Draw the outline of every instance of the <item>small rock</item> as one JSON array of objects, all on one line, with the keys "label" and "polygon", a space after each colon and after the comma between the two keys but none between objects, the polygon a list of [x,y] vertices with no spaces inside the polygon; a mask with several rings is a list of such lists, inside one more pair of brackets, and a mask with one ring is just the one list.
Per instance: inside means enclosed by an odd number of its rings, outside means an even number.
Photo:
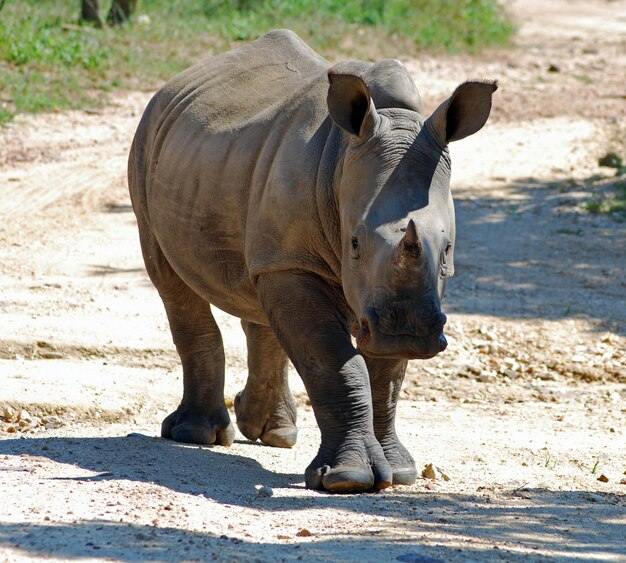
[{"label": "small rock", "polygon": [[422,477],[434,480],[441,480],[448,481],[451,479],[440,469],[442,468],[437,467],[432,464],[427,464],[424,468],[421,473]]},{"label": "small rock", "polygon": [[613,152],[609,152],[598,160],[598,165],[601,166],[619,169],[623,166],[623,162],[619,155]]},{"label": "small rock", "polygon": [[541,380],[546,381],[554,381],[558,380],[558,375],[552,372],[544,372],[546,373],[541,373],[535,377]]},{"label": "small rock", "polygon": [[16,433],[17,431],[16,427],[14,425],[10,425],[6,428],[6,432],[9,433]]},{"label": "small rock", "polygon": [[39,356],[44,359],[63,359],[64,355],[63,354],[59,352],[49,351],[44,351],[46,352],[41,352],[40,351]]},{"label": "small rock", "polygon": [[493,341],[497,340],[497,335],[495,332],[491,331],[486,327],[482,326],[479,330],[480,334],[484,336],[486,340]]},{"label": "small rock", "polygon": [[551,73],[557,73],[561,71],[561,69],[559,65],[554,64],[550,64],[547,70]]},{"label": "small rock", "polygon": [[608,393],[607,394],[608,398],[613,402],[616,403],[620,403],[621,401],[621,396],[618,392],[612,391]]},{"label": "small rock", "polygon": [[512,380],[516,379],[518,376],[519,375],[516,371],[512,370],[505,370],[501,373],[507,377]]},{"label": "small rock", "polygon": [[3,413],[2,415],[5,421],[8,422],[14,422],[17,420],[15,410],[8,406],[3,409]]},{"label": "small rock", "polygon": [[46,429],[54,429],[63,426],[63,422],[58,417],[54,416],[50,415],[52,416],[46,416],[42,418],[42,423]]},{"label": "small rock", "polygon": [[496,381],[496,374],[492,372],[485,372],[478,376],[477,375],[476,381],[486,383],[492,382]]},{"label": "small rock", "polygon": [[305,528],[301,528],[296,534],[296,536],[301,537],[311,537],[313,534],[309,530]]},{"label": "small rock", "polygon": [[259,485],[255,486],[256,492],[259,497],[272,497],[274,493],[272,488],[268,486]]},{"label": "small rock", "polygon": [[607,478],[604,474],[602,474],[596,479],[599,481],[605,483],[609,482],[608,476]]},{"label": "small rock", "polygon": [[25,410],[21,410],[19,414],[18,415],[17,420],[20,421],[31,422],[32,418],[30,414]]}]

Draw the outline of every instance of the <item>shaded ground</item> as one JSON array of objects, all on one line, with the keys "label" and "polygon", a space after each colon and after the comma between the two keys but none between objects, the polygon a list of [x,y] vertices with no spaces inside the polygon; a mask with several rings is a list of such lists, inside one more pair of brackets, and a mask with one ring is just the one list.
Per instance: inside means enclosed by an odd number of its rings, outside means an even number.
[{"label": "shaded ground", "polygon": [[[468,75],[500,78],[492,122],[479,134],[452,147],[459,234],[455,273],[447,297],[450,348],[431,362],[412,362],[402,394],[397,431],[421,467],[432,462],[451,479],[425,479],[373,495],[329,496],[304,490],[302,473],[317,446],[319,436],[300,381],[291,374],[300,409],[300,442],[291,450],[275,450],[238,440],[232,448],[196,448],[155,439],[162,419],[177,403],[182,384],[162,305],[144,273],[125,185],[125,162],[132,134],[150,95],[128,92],[99,113],[71,112],[24,118],[0,133],[0,254],[0,543],[0,561],[51,557],[59,559],[173,560],[244,559],[404,561],[589,559],[626,560],[626,453],[625,224],[586,212],[580,205],[595,193],[610,190],[613,171],[597,166],[598,158],[610,150],[624,150],[626,43],[626,2],[566,2],[515,2],[512,7],[521,24],[517,48],[479,57],[425,57],[407,62],[430,109]],[[228,364],[226,397],[232,399],[245,380],[245,343],[237,320],[221,314]],[[272,488],[273,496],[258,494],[257,484]]]}]

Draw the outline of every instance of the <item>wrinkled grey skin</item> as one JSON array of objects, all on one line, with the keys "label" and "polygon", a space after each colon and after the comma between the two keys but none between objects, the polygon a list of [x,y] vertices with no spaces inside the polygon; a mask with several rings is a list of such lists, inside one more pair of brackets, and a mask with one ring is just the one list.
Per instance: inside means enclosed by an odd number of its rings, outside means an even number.
[{"label": "wrinkled grey skin", "polygon": [[235,404],[238,428],[248,439],[286,448],[296,443],[296,409],[287,383],[287,357],[304,380],[322,435],[319,452],[304,473],[307,487],[342,492],[382,489],[393,484],[411,484],[416,478],[415,462],[396,436],[394,422],[396,404],[408,358],[430,358],[446,348],[441,302],[446,280],[453,273],[454,211],[449,187],[450,160],[446,144],[478,131],[488,118],[495,83],[465,82],[426,120],[422,115],[419,94],[405,68],[393,59],[374,64],[346,62],[332,66],[289,31],[275,31],[251,44],[207,60],[171,80],[150,101],[136,133],[129,160],[129,184],[147,270],[164,303],[183,369],[185,390],[179,408],[163,421],[162,435],[180,442],[231,445],[235,433],[223,400],[224,356],[221,337],[209,303],[241,319],[247,337],[249,377]]}]

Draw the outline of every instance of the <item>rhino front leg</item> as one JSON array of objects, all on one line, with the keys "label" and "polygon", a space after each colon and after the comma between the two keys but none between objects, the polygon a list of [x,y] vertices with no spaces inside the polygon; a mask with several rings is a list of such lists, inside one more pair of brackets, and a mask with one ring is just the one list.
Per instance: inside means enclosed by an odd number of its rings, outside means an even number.
[{"label": "rhino front leg", "polygon": [[163,420],[161,432],[162,437],[186,443],[231,445],[234,439],[234,429],[224,402],[224,377],[225,361],[221,335],[210,308],[210,304],[197,295],[174,271],[163,254],[155,238],[139,213],[138,220],[142,250],[148,273],[163,300],[174,342],[182,363],[184,388],[182,400],[178,408]]},{"label": "rhino front leg", "polygon": [[372,391],[374,430],[376,437],[383,448],[385,455],[393,470],[393,484],[411,485],[416,481],[417,474],[412,456],[398,438],[395,429],[395,418],[397,402],[407,365],[407,360],[385,359],[374,359],[365,357],[370,377],[370,383]]},{"label": "rhino front leg", "polygon": [[265,444],[277,447],[292,447],[295,443],[297,438],[296,417],[297,419],[296,405],[291,395],[288,382],[288,359],[271,328],[242,320],[242,326],[246,335],[248,351],[248,378],[244,390],[238,393],[235,399],[235,410],[239,429],[246,438],[253,441],[259,439]]},{"label": "rhino front leg", "polygon": [[333,287],[316,276],[302,273],[278,273],[259,276],[257,283],[257,292],[277,337],[304,381],[321,434],[321,444],[317,454],[304,473],[307,488],[331,490],[338,492],[355,492],[386,488],[392,484],[392,470],[374,433],[371,394],[367,369],[363,358],[352,345],[346,316],[342,311],[343,296],[341,287]]}]

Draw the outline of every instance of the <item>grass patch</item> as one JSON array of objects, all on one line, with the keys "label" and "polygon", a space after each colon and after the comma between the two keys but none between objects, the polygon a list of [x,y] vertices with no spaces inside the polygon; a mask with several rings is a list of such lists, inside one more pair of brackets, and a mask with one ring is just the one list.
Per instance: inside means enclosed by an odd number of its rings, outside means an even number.
[{"label": "grass patch", "polygon": [[0,123],[10,120],[15,114],[67,108],[82,108],[103,103],[106,93],[115,88],[154,89],[159,83],[211,53],[227,49],[241,42],[255,39],[272,28],[291,27],[316,49],[329,57],[356,57],[366,59],[415,54],[422,51],[475,51],[485,46],[505,44],[513,30],[495,0],[424,0],[418,3],[405,0],[143,0],[139,17],[121,28],[97,29],[76,25],[81,4],[76,0],[5,0],[0,19]]},{"label": "grass patch", "polygon": [[563,234],[567,235],[582,236],[583,234],[583,230],[579,228],[579,229],[578,229],[561,228],[556,231],[558,235],[559,234]]},{"label": "grass patch", "polygon": [[[475,50],[486,45],[501,44],[506,42],[512,30],[497,2],[489,0],[422,0],[416,3],[409,0],[221,0],[206,0],[203,4],[206,15],[210,20],[226,23],[218,28],[226,40],[249,40],[259,36],[259,29],[267,30],[273,27],[290,27],[300,33],[314,46],[322,50],[333,49],[345,52],[368,50],[366,44],[372,39],[391,41],[400,39],[405,47],[412,44],[413,50],[450,51]],[[366,41],[358,40],[366,35]],[[385,48],[379,43],[380,50]]]},{"label": "grass patch", "polygon": [[594,196],[583,204],[582,207],[591,213],[596,214],[607,214],[619,220],[626,220],[626,176],[613,185],[612,189],[598,196]]},{"label": "grass patch", "polygon": [[593,84],[594,80],[593,79],[586,75],[573,75],[574,78],[584,84],[589,85]]},{"label": "grass patch", "polygon": [[607,214],[619,220],[626,220],[626,165],[623,158],[617,153],[612,152],[607,154],[598,161],[599,165],[615,169],[616,173],[614,180],[610,182],[605,190],[586,201],[581,207],[594,214]]}]

